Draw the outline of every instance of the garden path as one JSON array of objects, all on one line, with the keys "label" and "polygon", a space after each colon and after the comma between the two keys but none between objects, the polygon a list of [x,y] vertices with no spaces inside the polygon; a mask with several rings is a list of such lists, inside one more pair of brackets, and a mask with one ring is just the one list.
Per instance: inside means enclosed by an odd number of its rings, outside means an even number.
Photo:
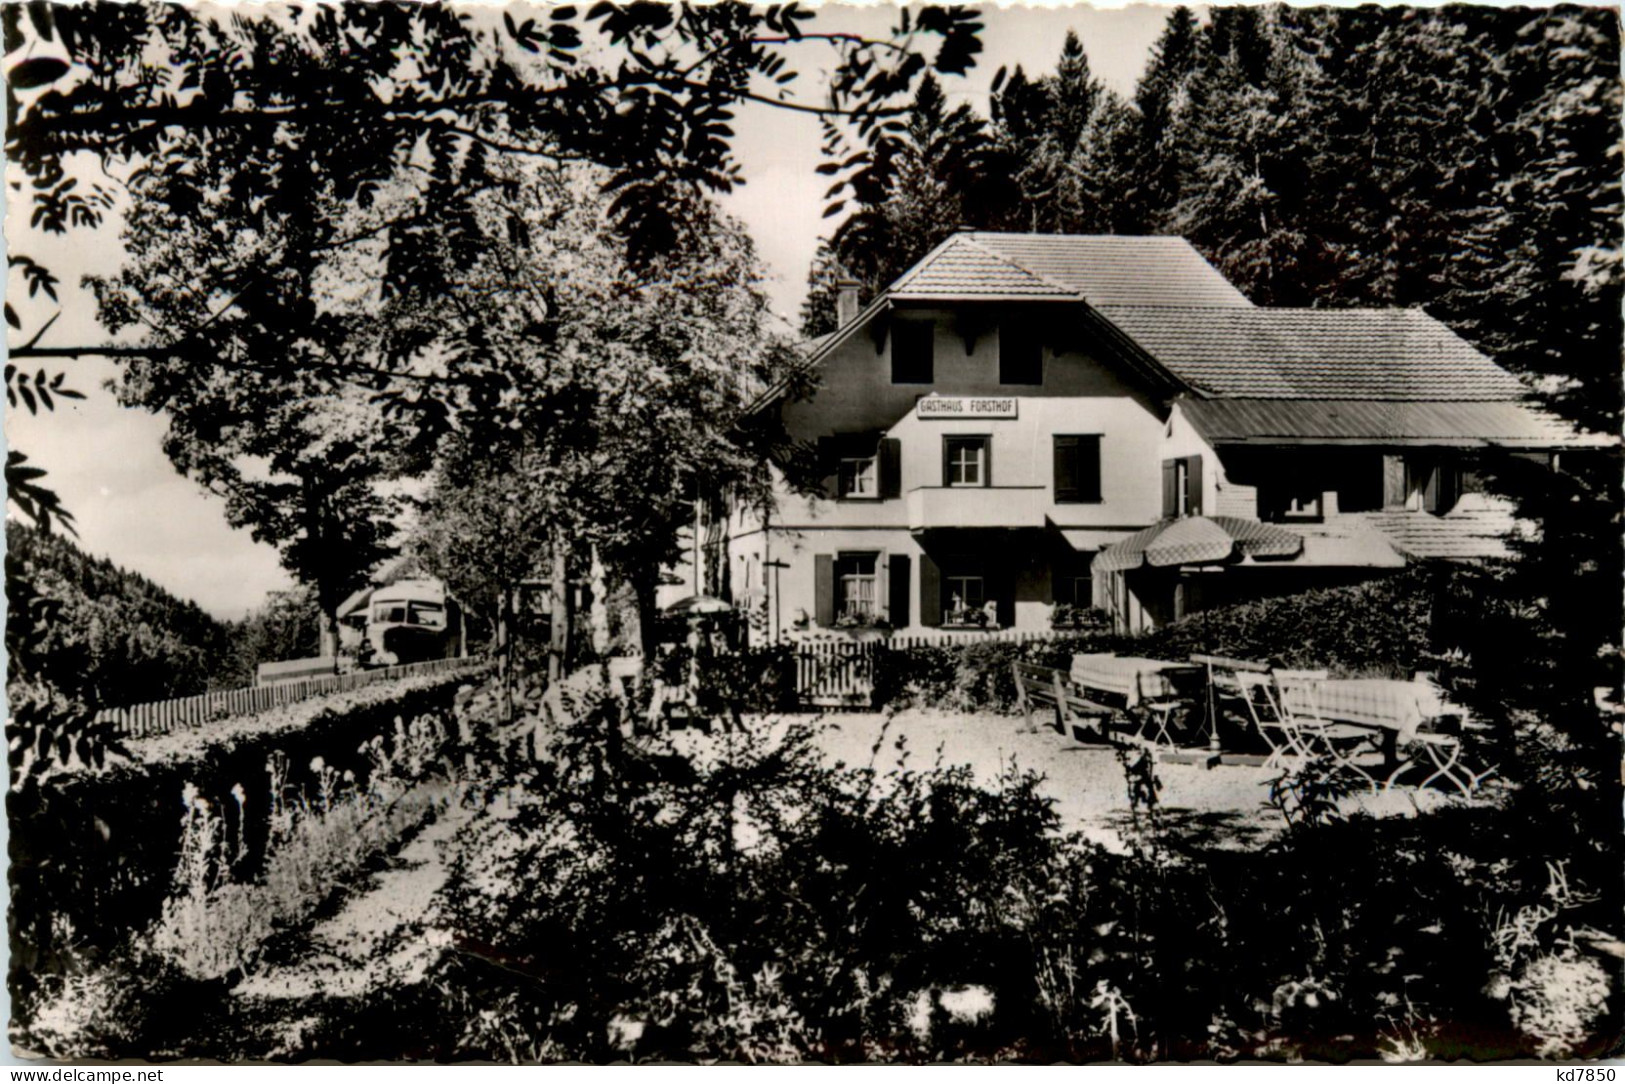
[{"label": "garden path", "polygon": [[410,986],[422,980],[441,950],[450,943],[450,932],[427,925],[431,899],[447,879],[451,840],[474,813],[454,797],[384,866],[351,891],[336,913],[318,922],[289,945],[284,960],[246,978],[232,990],[238,999],[265,1001],[297,1001],[314,998],[356,998],[386,986]]}]

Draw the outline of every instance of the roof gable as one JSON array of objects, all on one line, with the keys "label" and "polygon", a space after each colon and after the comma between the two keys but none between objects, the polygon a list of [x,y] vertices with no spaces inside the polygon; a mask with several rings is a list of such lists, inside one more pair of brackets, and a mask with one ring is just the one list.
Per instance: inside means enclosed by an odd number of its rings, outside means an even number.
[{"label": "roof gable", "polygon": [[1050,281],[997,254],[972,240],[970,235],[961,233],[950,238],[893,283],[887,293],[896,298],[945,299],[998,298],[1076,300],[1076,291],[1067,286]]},{"label": "roof gable", "polygon": [[1443,324],[1418,309],[1374,309],[1188,308],[1111,306],[1100,311],[1155,360],[1192,385],[1217,396],[1250,398],[1424,401],[1515,401],[1527,393],[1517,378],[1491,361]]}]

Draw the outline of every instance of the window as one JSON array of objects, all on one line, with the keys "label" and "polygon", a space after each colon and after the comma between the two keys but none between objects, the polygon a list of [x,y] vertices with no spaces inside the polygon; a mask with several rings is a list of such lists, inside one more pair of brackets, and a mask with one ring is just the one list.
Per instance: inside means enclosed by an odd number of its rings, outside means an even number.
[{"label": "window", "polygon": [[1101,499],[1100,476],[1100,437],[1096,435],[1055,435],[1054,440],[1054,489],[1056,503],[1076,503],[1097,502]]},{"label": "window", "polygon": [[984,436],[949,436],[944,438],[944,485],[952,487],[980,487],[989,485],[989,459],[988,438]]},{"label": "window", "polygon": [[1461,474],[1459,464],[1441,461],[1425,455],[1409,456],[1386,455],[1384,459],[1384,508],[1389,509],[1421,510],[1442,515],[1453,507],[1461,493]]},{"label": "window", "polygon": [[985,578],[979,574],[951,574],[943,578],[943,593],[944,623],[949,625],[977,623],[984,611],[986,600]]},{"label": "window", "polygon": [[871,619],[876,615],[877,555],[873,553],[860,554],[840,554],[836,563],[837,612],[840,617]]},{"label": "window", "polygon": [[1261,518],[1276,522],[1305,521],[1318,521],[1323,518],[1322,488],[1318,481],[1298,479],[1288,479],[1259,486],[1259,502]]},{"label": "window", "polygon": [[1176,518],[1202,515],[1202,477],[1200,456],[1188,456],[1175,459],[1164,460],[1162,466],[1163,490],[1163,518]]},{"label": "window", "polygon": [[839,467],[839,496],[843,498],[874,498],[878,496],[878,474],[876,457],[842,457]]},{"label": "window", "polygon": [[1000,383],[1008,385],[1041,385],[1043,381],[1043,367],[1042,344],[1030,327],[1016,324],[1002,324],[999,330],[999,353]]},{"label": "window", "polygon": [[418,602],[411,602],[409,612],[409,623],[428,627],[443,628],[446,624],[446,617],[444,607],[436,603]]},{"label": "window", "polygon": [[892,384],[931,384],[934,378],[933,352],[934,324],[928,321],[908,320],[895,320],[892,329]]}]

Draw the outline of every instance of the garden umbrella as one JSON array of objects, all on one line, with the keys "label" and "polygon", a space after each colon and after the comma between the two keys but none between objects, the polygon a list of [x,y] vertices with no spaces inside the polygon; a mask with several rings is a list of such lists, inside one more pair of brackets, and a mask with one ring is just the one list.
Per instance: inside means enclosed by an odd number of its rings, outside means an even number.
[{"label": "garden umbrella", "polygon": [[1105,572],[1126,571],[1144,566],[1159,567],[1223,562],[1239,557],[1293,557],[1303,552],[1303,537],[1293,532],[1253,520],[1226,516],[1192,516],[1163,521],[1101,551],[1093,566]]}]

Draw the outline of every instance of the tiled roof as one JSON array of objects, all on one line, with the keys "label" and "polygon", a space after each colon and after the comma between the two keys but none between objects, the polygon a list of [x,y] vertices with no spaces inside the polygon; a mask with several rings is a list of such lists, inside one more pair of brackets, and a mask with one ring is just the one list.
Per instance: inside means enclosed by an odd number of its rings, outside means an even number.
[{"label": "tiled roof", "polygon": [[1112,305],[1156,306],[1199,305],[1250,307],[1248,300],[1182,238],[988,233],[956,233],[890,286],[890,296],[906,299],[1034,299],[1081,300],[1095,306]]},{"label": "tiled roof", "polygon": [[1522,529],[1508,502],[1482,494],[1465,494],[1448,514],[1439,516],[1420,511],[1394,511],[1340,514],[1316,524],[1286,524],[1283,528],[1304,536],[1303,554],[1282,564],[1292,567],[1329,566],[1400,567],[1409,559],[1476,559],[1501,558],[1509,555],[1507,540]]},{"label": "tiled roof", "polygon": [[1518,400],[1526,392],[1520,382],[1428,314],[1412,309],[1350,310],[1218,307],[1188,308],[1113,306],[1101,308],[1104,315],[1157,361],[1189,383],[1219,396],[1285,399],[1495,401]]},{"label": "tiled roof", "polygon": [[1206,440],[1217,445],[1242,443],[1277,444],[1377,443],[1390,445],[1567,447],[1608,443],[1607,436],[1578,434],[1565,420],[1527,404],[1512,401],[1420,402],[1369,400],[1198,399],[1187,396],[1178,402],[1185,417]]},{"label": "tiled roof", "polygon": [[1507,557],[1510,553],[1506,540],[1520,530],[1520,524],[1507,503],[1483,495],[1469,494],[1462,497],[1455,508],[1442,517],[1413,511],[1378,512],[1345,514],[1341,519],[1362,521],[1381,534],[1400,552],[1414,558],[1474,559]]},{"label": "tiled roof", "polygon": [[1184,238],[1173,236],[1070,235],[976,232],[967,235],[973,242],[1049,280],[1076,290],[1091,305],[1251,307],[1251,302]]}]

